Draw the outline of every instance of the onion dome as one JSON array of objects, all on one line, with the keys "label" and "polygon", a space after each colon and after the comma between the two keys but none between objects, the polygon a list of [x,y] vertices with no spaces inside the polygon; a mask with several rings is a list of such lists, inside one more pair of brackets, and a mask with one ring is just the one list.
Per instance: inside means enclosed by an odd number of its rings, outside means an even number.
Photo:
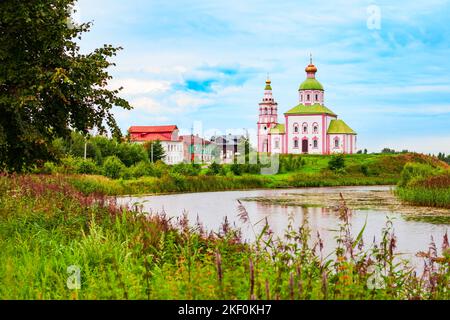
[{"label": "onion dome", "polygon": [[306,67],[305,71],[308,73],[316,73],[318,69],[317,68],[314,64],[310,64]]},{"label": "onion dome", "polygon": [[272,90],[271,84],[271,80],[269,79],[267,79],[266,82],[265,90]]}]

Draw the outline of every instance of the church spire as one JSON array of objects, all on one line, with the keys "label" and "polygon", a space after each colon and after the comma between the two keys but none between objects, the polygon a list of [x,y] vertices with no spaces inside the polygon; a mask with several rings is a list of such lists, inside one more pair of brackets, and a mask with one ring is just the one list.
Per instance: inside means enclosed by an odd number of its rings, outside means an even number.
[{"label": "church spire", "polygon": [[312,58],[312,52],[310,55],[310,63],[306,68],[305,70],[307,74],[307,78],[315,78],[315,75],[318,69],[317,68],[313,63]]},{"label": "church spire", "polygon": [[265,89],[267,91],[269,90],[270,91],[272,90],[270,76],[269,78],[269,74],[267,74],[267,77]]}]

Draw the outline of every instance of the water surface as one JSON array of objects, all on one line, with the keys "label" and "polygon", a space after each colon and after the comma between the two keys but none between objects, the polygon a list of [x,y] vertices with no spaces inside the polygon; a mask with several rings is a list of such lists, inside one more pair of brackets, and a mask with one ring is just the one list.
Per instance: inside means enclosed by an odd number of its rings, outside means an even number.
[{"label": "water surface", "polygon": [[[443,236],[448,230],[450,218],[450,210],[402,205],[392,194],[390,186],[359,186],[357,187],[341,187],[261,190],[194,193],[136,197],[123,197],[118,199],[119,204],[141,204],[146,212],[159,213],[163,212],[172,217],[181,217],[184,211],[193,225],[199,219],[207,230],[218,231],[225,217],[233,224],[242,229],[243,237],[251,242],[265,222],[258,223],[253,229],[238,218],[237,202],[238,198],[245,207],[253,224],[266,219],[275,235],[282,236],[291,218],[295,227],[300,226],[307,218],[315,240],[318,232],[325,243],[325,254],[331,253],[335,246],[336,231],[340,223],[338,214],[334,209],[339,203],[341,192],[351,210],[351,223],[355,237],[367,221],[364,237],[364,241],[368,246],[375,240],[380,241],[382,231],[388,219],[392,220],[397,241],[397,251],[414,264],[421,263],[413,256],[419,251],[426,251],[433,237],[440,249]],[[427,217],[433,217],[428,222]]]}]

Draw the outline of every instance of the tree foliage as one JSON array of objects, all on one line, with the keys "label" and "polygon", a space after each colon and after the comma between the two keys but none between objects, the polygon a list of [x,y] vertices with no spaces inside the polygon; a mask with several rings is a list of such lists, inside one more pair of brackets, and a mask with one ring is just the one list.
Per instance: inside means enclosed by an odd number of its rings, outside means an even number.
[{"label": "tree foliage", "polygon": [[107,69],[115,64],[109,60],[121,49],[106,45],[86,54],[82,54],[76,40],[80,40],[82,34],[89,31],[91,23],[76,25],[69,23],[71,10],[75,0],[35,0],[31,1],[11,0],[1,0],[0,6],[0,168],[18,172],[34,162],[55,158],[55,151],[52,147],[52,141],[58,137],[66,138],[70,136],[71,129],[87,133],[89,128],[97,127],[101,134],[108,129],[117,137],[121,134],[111,111],[114,106],[130,109],[128,102],[118,96],[120,89],[110,90],[107,85],[111,77]]},{"label": "tree foliage", "polygon": [[160,141],[156,140],[157,141],[152,141],[145,144],[144,146],[148,153],[148,156],[151,162],[155,162],[159,160],[163,160],[164,159],[166,155],[163,147]]}]

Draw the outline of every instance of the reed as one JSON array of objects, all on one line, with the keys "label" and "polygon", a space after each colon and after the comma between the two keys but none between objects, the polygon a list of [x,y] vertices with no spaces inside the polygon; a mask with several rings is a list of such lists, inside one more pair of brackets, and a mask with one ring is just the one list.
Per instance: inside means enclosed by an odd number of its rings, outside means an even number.
[{"label": "reed", "polygon": [[[225,220],[221,230],[207,233],[192,225],[186,218],[170,219],[164,214],[147,214],[139,207],[119,207],[114,200],[101,194],[83,194],[62,177],[1,175],[0,183],[0,299],[244,299],[450,299],[450,254],[447,234],[442,240],[442,245],[435,241],[417,254],[423,258],[426,267],[423,273],[417,275],[409,265],[397,262],[396,237],[388,221],[379,241],[368,246],[361,241],[364,229],[356,236],[352,234],[348,210],[343,199],[335,214],[341,223],[337,235],[340,244],[331,256],[323,257],[320,251],[322,241],[312,236],[307,219],[298,230],[290,224],[283,237],[275,238],[267,225],[257,236],[255,243],[243,243],[239,232]],[[69,266],[76,266],[80,269],[81,289],[73,291],[66,286]],[[241,217],[249,224],[254,224],[245,213],[245,208],[240,208]]]}]

